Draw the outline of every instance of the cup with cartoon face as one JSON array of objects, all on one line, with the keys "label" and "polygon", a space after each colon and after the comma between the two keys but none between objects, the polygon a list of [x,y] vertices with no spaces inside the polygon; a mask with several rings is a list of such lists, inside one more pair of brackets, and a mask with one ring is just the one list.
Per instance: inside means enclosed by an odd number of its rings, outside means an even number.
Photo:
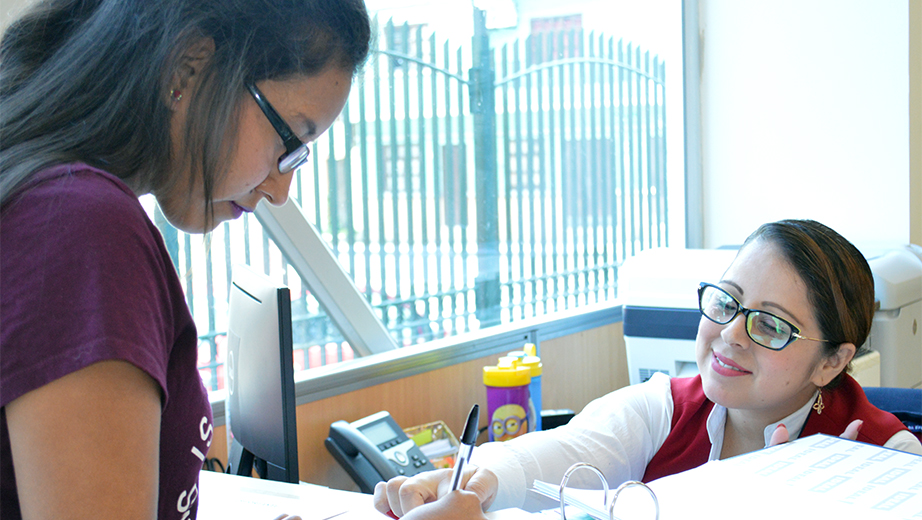
[{"label": "cup with cartoon face", "polygon": [[528,367],[516,366],[511,363],[501,363],[496,366],[490,366],[484,367],[484,381],[487,391],[487,409],[490,420],[489,433],[489,441],[504,441],[529,432],[529,422],[527,416],[529,397],[529,385],[532,373]]},{"label": "cup with cartoon face", "polygon": [[525,410],[518,404],[505,404],[496,409],[491,415],[490,432],[490,439],[497,441],[504,441],[518,436],[528,431],[528,420]]}]

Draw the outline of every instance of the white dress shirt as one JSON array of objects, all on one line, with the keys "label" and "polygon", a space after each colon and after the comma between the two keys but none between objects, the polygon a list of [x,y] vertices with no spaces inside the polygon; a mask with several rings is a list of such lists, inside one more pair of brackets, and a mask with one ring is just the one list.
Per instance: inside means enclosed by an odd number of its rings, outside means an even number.
[{"label": "white dress shirt", "polygon": [[[534,493],[527,493],[536,479],[557,484],[569,467],[576,462],[588,462],[601,470],[610,486],[614,487],[627,480],[641,480],[648,464],[670,434],[674,407],[669,376],[658,373],[646,382],[621,388],[591,402],[567,424],[552,430],[533,432],[509,441],[486,443],[473,451],[472,464],[492,470],[500,480],[497,496],[490,509],[495,510],[512,507],[534,510]],[[709,460],[718,460],[722,448],[727,408],[715,404],[707,420],[707,429],[711,445]],[[785,423],[791,439],[797,438],[815,399],[811,399],[792,415],[765,427],[765,446],[779,423]],[[922,443],[909,431],[900,431],[883,446],[922,455]],[[588,470],[572,474],[570,485],[599,487],[598,477]]]}]

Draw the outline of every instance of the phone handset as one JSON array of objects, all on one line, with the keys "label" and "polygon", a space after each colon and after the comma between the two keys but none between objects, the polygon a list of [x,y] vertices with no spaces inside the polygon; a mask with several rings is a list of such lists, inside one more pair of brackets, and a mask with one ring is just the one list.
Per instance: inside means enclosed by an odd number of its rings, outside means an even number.
[{"label": "phone handset", "polygon": [[330,436],[348,457],[355,459],[361,455],[365,458],[385,481],[397,476],[397,471],[377,446],[373,445],[367,437],[351,424],[342,420],[331,423]]}]

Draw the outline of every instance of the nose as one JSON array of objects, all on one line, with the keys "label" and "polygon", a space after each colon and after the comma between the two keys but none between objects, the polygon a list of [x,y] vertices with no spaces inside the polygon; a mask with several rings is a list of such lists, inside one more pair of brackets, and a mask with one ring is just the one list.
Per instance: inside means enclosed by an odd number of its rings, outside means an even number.
[{"label": "nose", "polygon": [[290,172],[283,174],[271,174],[257,187],[257,191],[263,193],[270,204],[277,206],[281,206],[287,201],[294,172]]},{"label": "nose", "polygon": [[729,345],[744,348],[748,347],[750,339],[746,330],[746,323],[747,319],[745,315],[740,313],[729,323],[724,326],[720,334],[723,340]]}]

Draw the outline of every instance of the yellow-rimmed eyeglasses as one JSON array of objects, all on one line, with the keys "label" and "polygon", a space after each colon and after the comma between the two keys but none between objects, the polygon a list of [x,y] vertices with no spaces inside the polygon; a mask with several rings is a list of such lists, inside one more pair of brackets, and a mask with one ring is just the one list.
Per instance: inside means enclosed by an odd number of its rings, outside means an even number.
[{"label": "yellow-rimmed eyeglasses", "polygon": [[748,336],[759,345],[772,350],[781,350],[797,339],[829,342],[825,340],[802,336],[798,328],[784,319],[766,311],[744,308],[736,298],[723,289],[715,285],[707,283],[701,283],[698,288],[699,304],[699,310],[705,317],[714,322],[723,325],[730,323],[737,315],[742,314],[746,319],[746,331]]}]

